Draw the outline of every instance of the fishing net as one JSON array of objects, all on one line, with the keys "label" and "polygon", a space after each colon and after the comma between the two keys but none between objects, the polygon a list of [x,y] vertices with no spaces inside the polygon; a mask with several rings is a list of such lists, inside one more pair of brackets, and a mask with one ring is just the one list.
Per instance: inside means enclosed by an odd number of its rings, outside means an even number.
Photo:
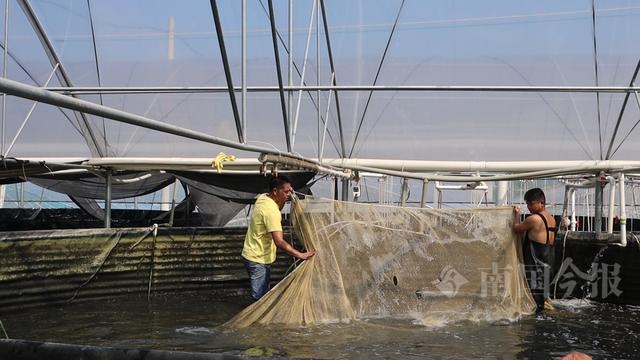
[{"label": "fishing net", "polygon": [[437,326],[451,321],[468,320],[472,321],[514,319],[523,314],[532,312],[535,307],[520,264],[522,255],[519,239],[511,232],[512,212],[511,207],[445,210],[384,206],[308,198],[303,200],[294,200],[292,206],[292,219],[295,232],[306,249],[315,249],[317,254],[297,268],[262,298],[231,319],[226,325],[232,327],[245,327],[256,323],[263,324],[276,323],[294,325],[348,321],[358,319],[391,317],[413,319],[420,324]]}]

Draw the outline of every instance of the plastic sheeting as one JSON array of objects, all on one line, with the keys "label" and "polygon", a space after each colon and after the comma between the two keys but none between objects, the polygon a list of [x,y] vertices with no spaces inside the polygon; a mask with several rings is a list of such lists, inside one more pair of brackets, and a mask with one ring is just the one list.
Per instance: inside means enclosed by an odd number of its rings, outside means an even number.
[{"label": "plastic sheeting", "polygon": [[535,306],[520,266],[522,256],[520,242],[510,229],[512,214],[511,208],[448,210],[405,208],[321,200],[306,199],[296,201],[292,211],[294,227],[305,248],[317,250],[317,254],[300,266],[259,301],[244,310],[225,325],[232,327],[245,327],[256,323],[265,324],[277,323],[291,325],[309,324],[384,317],[409,318],[426,325],[436,325],[459,320],[488,321],[516,318],[520,315],[532,312]]}]

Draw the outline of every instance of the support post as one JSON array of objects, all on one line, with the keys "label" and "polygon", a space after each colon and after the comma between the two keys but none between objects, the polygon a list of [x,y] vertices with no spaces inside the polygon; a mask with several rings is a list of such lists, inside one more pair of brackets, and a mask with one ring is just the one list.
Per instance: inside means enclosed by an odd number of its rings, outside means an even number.
[{"label": "support post", "polygon": [[603,201],[603,183],[598,179],[595,184],[595,204],[594,225],[594,229],[596,233],[602,232],[602,223]]},{"label": "support post", "polygon": [[408,178],[404,177],[406,178],[403,178],[401,196],[401,205],[402,207],[406,206],[406,202],[408,198],[409,193],[408,184]]},{"label": "support post", "polygon": [[495,205],[498,206],[506,206],[508,202],[508,181],[497,181],[495,184],[495,190],[494,197]]},{"label": "support post", "polygon": [[343,179],[342,182],[342,200],[344,201],[348,201],[349,199],[349,187],[350,183],[349,179]]},{"label": "support post", "polygon": [[169,220],[169,226],[173,227],[175,212],[175,205],[176,201],[177,189],[179,184],[179,180],[177,178],[174,183],[173,190],[173,194],[171,204],[171,210]]},{"label": "support post", "polygon": [[246,143],[246,136],[247,126],[246,122],[247,116],[247,7],[246,0],[242,0],[242,17],[241,22],[242,20],[241,48],[242,46],[241,55],[241,85],[242,89],[241,94],[241,118],[242,138]]},{"label": "support post", "polygon": [[111,218],[112,184],[112,173],[109,169],[106,174],[106,184],[105,207],[105,211],[104,228],[111,228]]},{"label": "support post", "polygon": [[423,183],[420,208],[424,208],[426,204],[426,203],[428,187],[428,180],[424,180]]}]

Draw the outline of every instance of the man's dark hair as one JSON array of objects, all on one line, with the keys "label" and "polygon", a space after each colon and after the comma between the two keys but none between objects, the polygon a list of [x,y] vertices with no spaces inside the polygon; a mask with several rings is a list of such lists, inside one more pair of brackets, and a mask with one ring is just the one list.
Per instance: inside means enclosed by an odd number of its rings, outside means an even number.
[{"label": "man's dark hair", "polygon": [[546,200],[544,192],[539,188],[535,188],[528,190],[524,195],[524,199],[526,202],[535,201],[540,201],[546,204]]},{"label": "man's dark hair", "polygon": [[274,188],[278,189],[282,187],[287,183],[292,184],[291,179],[288,177],[284,175],[278,175],[273,177],[272,177],[269,182],[269,191],[273,190]]}]

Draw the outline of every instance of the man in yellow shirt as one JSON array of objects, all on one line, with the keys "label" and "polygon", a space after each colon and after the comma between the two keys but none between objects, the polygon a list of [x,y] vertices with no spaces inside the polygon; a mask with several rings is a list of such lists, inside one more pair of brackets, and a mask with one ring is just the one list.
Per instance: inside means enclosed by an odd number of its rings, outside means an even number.
[{"label": "man in yellow shirt", "polygon": [[300,252],[284,240],[281,222],[281,211],[293,191],[290,179],[280,174],[270,180],[269,193],[258,195],[243,246],[242,256],[251,281],[251,295],[254,301],[260,299],[269,289],[271,264],[276,260],[276,247],[281,249],[290,255],[302,260],[306,260],[314,255],[315,251]]}]

